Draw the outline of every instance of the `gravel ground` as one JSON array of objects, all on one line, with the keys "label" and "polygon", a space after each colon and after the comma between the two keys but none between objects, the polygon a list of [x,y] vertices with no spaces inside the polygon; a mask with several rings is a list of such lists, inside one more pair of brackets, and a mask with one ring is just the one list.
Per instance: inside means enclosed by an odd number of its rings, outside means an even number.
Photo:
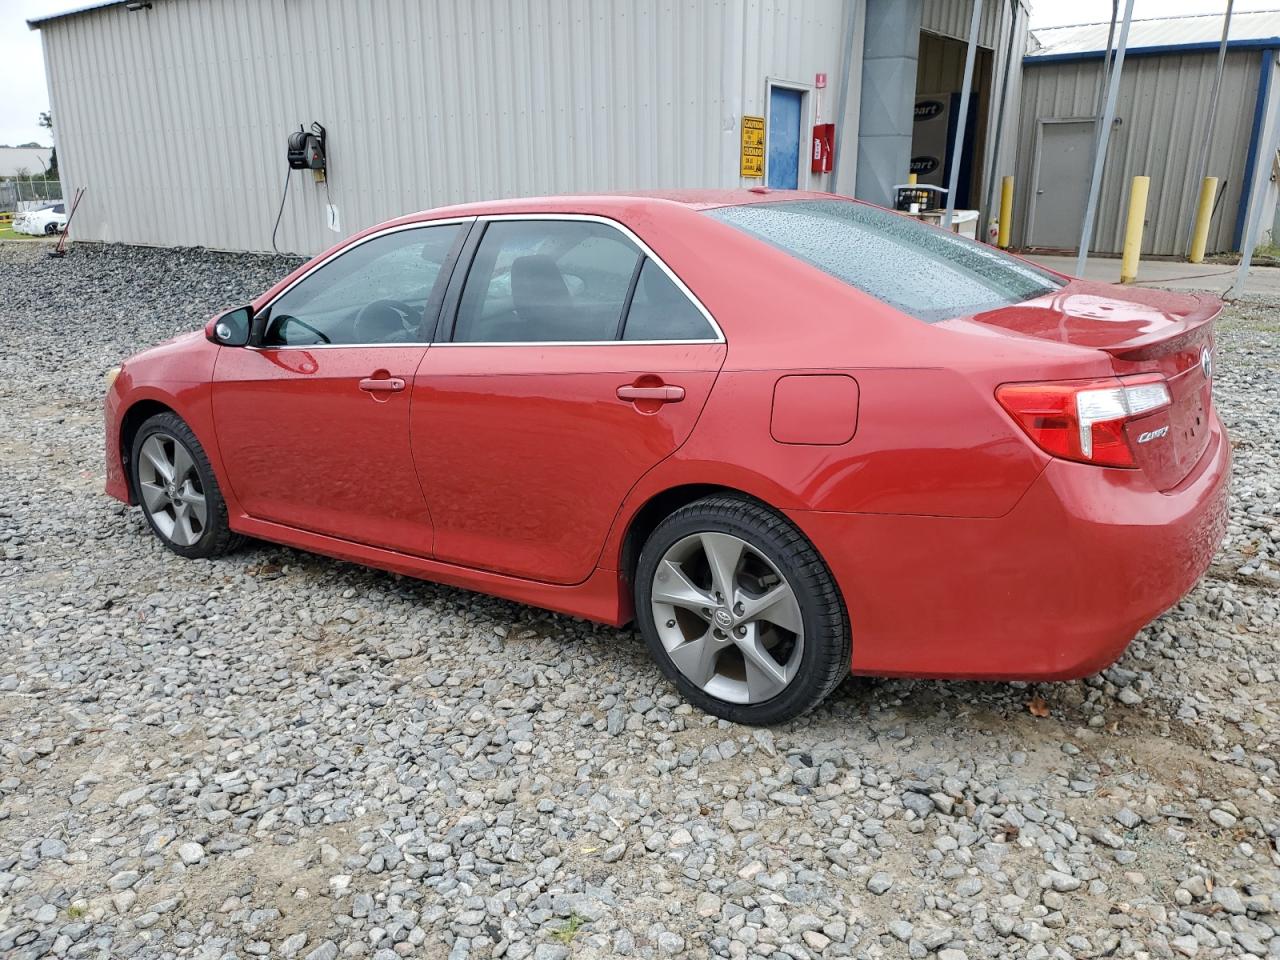
[{"label": "gravel ground", "polygon": [[1229,536],[1209,576],[1175,609],[1143,631],[1116,667],[1082,682],[1038,685],[848,680],[818,712],[774,731],[740,728],[691,711],[658,676],[636,635],[260,543],[215,563],[185,561],[163,550],[139,516],[102,495],[101,374],[129,352],[200,324],[216,307],[242,301],[289,268],[287,259],[80,246],[59,263],[34,248],[0,244],[0,957],[398,957],[828,957],[1280,957],[1280,628],[1280,304],[1236,305],[1220,325],[1218,402],[1233,432],[1237,461]]}]

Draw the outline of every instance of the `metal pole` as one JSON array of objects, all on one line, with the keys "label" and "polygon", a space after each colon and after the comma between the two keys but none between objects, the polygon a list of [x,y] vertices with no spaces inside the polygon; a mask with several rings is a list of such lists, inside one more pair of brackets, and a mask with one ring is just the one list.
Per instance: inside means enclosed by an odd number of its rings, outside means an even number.
[{"label": "metal pole", "polygon": [[[1216,118],[1216,112],[1224,69],[1233,4],[1233,0],[1228,0],[1224,19],[1217,60],[1214,81],[1212,87],[1204,137],[1200,151],[1193,184],[1202,184],[1206,176]],[[1186,245],[1189,253],[1193,243],[1196,224],[1194,218],[1188,229]]]},{"label": "metal pole", "polygon": [[[1103,63],[1103,68],[1100,73],[1096,90],[1095,99],[1096,104],[1094,114],[1095,118],[1100,118],[1104,108],[1104,100],[1113,60],[1114,50],[1115,29],[1119,14],[1119,0],[1113,0],[1112,5],[1113,10],[1110,22],[1106,48]],[[1101,131],[1100,126],[1095,130],[1094,143],[1094,149],[1096,153]]]},{"label": "metal pole", "polygon": [[986,182],[987,187],[983,210],[979,220],[979,240],[983,235],[982,230],[990,219],[991,209],[994,203],[996,173],[998,165],[1004,119],[1006,108],[1011,65],[1015,55],[1015,46],[1017,31],[1017,18],[1020,7],[1016,0],[1010,0],[1010,27],[994,136],[992,143],[991,156]]},{"label": "metal pole", "polygon": [[1132,181],[1130,192],[1130,199],[1123,246],[1120,283],[1125,284],[1136,282],[1145,221],[1150,182],[1149,176],[1135,176]]},{"label": "metal pole", "polygon": [[[845,3],[846,21],[843,44],[843,61],[836,111],[836,120],[839,139],[847,133],[845,129],[850,81],[850,75],[854,58],[853,53],[853,43],[855,38],[857,9],[857,3]],[[844,152],[843,145],[838,142],[835,146],[832,164],[831,193],[838,193],[840,189],[839,179],[842,156]],[[855,192],[851,189],[847,192],[851,195]],[[856,140],[853,147],[856,151]]]},{"label": "metal pole", "polygon": [[1087,262],[1089,245],[1093,234],[1100,187],[1114,115],[1132,15],[1134,0],[1125,0],[1125,10],[1116,52],[1116,59],[1108,80],[1108,92],[1102,120],[1102,128],[1095,154],[1075,272],[1078,277],[1083,275]]},{"label": "metal pole", "polygon": [[1192,226],[1193,231],[1188,257],[1191,263],[1202,263],[1206,252],[1208,235],[1216,198],[1219,179],[1215,177],[1205,177],[1202,182]]},{"label": "metal pole", "polygon": [[1011,243],[1011,223],[1013,199],[1014,177],[1010,175],[1003,176],[998,220],[997,247],[1007,250]]},{"label": "metal pole", "polygon": [[1105,100],[1114,59],[1114,45],[1116,28],[1119,17],[1119,0],[1112,0],[1112,10],[1103,62],[1099,75],[1095,93],[1095,107],[1093,115],[1095,127],[1089,166],[1092,166],[1098,154],[1103,125],[1101,121],[1105,106]]},{"label": "metal pole", "polygon": [[946,208],[942,225],[943,229],[950,229],[954,213],[961,165],[961,155],[965,135],[967,116],[976,57],[977,44],[981,21],[982,0],[973,0],[972,14],[958,120],[951,152],[951,169]]}]

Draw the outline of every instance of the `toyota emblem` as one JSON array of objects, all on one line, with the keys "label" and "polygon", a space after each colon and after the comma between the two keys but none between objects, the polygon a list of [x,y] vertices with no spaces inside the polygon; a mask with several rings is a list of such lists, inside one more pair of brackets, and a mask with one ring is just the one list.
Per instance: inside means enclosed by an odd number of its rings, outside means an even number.
[{"label": "toyota emblem", "polygon": [[1212,354],[1210,349],[1206,347],[1202,349],[1200,357],[1200,365],[1204,375],[1207,380],[1212,380],[1213,370]]}]

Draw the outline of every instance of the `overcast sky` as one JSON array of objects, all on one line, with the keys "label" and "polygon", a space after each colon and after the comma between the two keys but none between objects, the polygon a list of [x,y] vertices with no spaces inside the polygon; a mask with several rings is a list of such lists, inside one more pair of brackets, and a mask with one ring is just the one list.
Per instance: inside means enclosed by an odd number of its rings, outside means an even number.
[{"label": "overcast sky", "polygon": [[[0,0],[0,113],[0,143],[14,144],[31,141],[47,143],[47,132],[37,125],[39,113],[49,108],[39,33],[26,29],[26,18],[64,11],[81,5],[86,0]],[[1111,13],[1111,0],[1032,0],[1032,28],[1109,20]],[[1225,0],[1135,0],[1135,18],[1219,12],[1225,10]],[[1236,0],[1235,10],[1240,11],[1280,8],[1280,0]]]}]

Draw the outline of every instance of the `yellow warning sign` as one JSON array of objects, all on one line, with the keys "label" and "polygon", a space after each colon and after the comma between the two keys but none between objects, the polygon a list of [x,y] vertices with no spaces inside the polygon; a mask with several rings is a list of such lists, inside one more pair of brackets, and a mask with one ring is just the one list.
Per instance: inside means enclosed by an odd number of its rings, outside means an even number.
[{"label": "yellow warning sign", "polygon": [[744,178],[762,178],[764,173],[765,121],[762,116],[742,116],[740,176]]}]

